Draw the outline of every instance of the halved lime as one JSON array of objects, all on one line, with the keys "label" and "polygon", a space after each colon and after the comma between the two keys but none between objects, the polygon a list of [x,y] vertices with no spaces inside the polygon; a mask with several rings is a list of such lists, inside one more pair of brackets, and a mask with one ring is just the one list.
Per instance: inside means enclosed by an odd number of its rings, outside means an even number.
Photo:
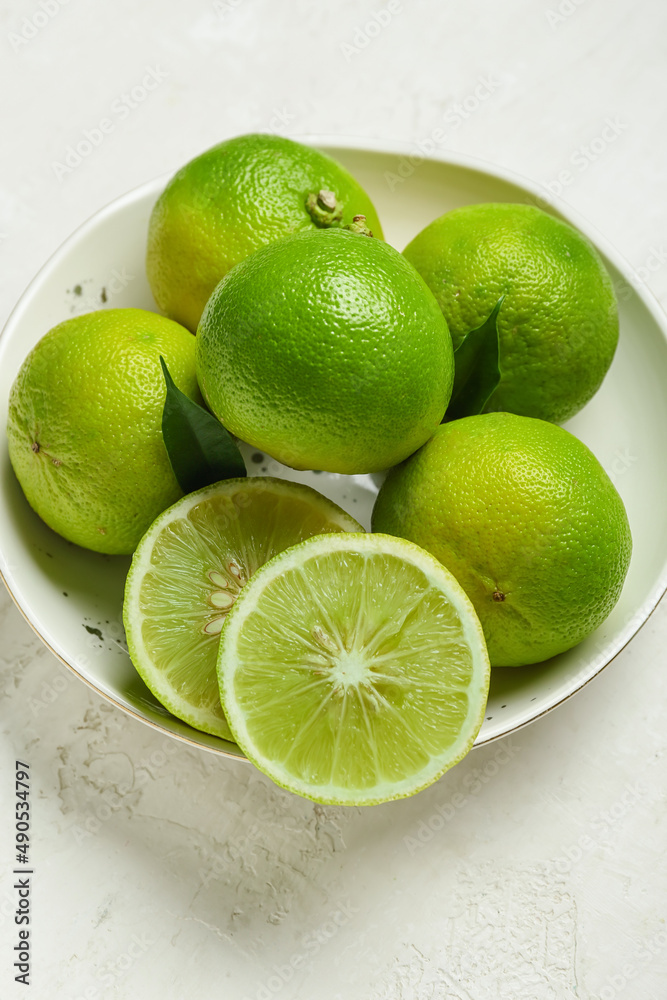
[{"label": "halved lime", "polygon": [[378,534],[338,534],[314,537],[276,556],[253,576],[226,620],[219,647],[218,673],[222,703],[235,740],[250,760],[276,783],[303,796],[328,804],[368,805],[411,795],[433,782],[468,752],[482,723],[489,685],[489,663],[482,630],[471,603],[451,573],[420,547],[393,536]]},{"label": "halved lime", "polygon": [[220,703],[216,674],[216,663],[220,632],[227,614],[252,574],[279,552],[316,534],[364,530],[349,514],[308,486],[268,477],[226,480],[187,495],[157,518],[141,541],[133,557],[125,589],[123,616],[131,660],[150,691],[173,714],[197,729],[232,740]]}]

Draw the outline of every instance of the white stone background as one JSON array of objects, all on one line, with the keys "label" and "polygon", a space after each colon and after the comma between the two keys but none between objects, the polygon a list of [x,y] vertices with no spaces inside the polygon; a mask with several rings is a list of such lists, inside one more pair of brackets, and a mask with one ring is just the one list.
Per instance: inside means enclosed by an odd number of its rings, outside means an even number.
[{"label": "white stone background", "polygon": [[[411,800],[366,810],[322,808],[282,792],[249,767],[182,747],[109,706],[63,668],[32,633],[6,594],[1,594],[1,866],[11,864],[11,776],[16,755],[31,760],[34,804],[33,986],[12,983],[13,891],[6,877],[0,889],[0,994],[10,998],[249,998],[529,1000],[572,998],[663,1000],[667,996],[665,746],[667,604],[663,603],[625,651],[595,682],[541,721],[504,741],[474,752],[435,786]],[[364,27],[382,2],[270,0],[113,0],[3,0],[0,4],[0,102],[3,114],[0,195],[0,319],[4,320],[33,274],[77,225],[110,200],[231,134],[274,127],[290,135],[326,133],[418,141],[456,115],[445,146],[501,164],[545,185],[570,171],[561,195],[613,242],[637,270],[651,263],[648,286],[667,305],[665,172],[667,164],[667,7],[658,0],[405,0],[386,26],[362,49]],[[71,174],[59,180],[51,168],[151,67],[165,74],[162,81]],[[492,94],[463,119],[455,110],[484,79],[493,81]],[[616,137],[590,155],[608,120],[617,122]],[[13,36],[32,33],[26,18],[41,25],[24,45]],[[456,791],[467,797],[460,809],[450,805]]]}]

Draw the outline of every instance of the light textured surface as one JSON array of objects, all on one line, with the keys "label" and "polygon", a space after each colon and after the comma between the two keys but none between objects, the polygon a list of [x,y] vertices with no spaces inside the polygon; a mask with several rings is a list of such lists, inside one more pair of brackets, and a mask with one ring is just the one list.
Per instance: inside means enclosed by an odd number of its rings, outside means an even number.
[{"label": "light textured surface", "polygon": [[[364,811],[317,807],[281,791],[249,767],[188,750],[112,709],[55,661],[3,595],[1,613],[0,850],[2,869],[12,862],[13,760],[30,760],[34,807],[33,998],[300,998],[380,1000],[558,1000],[562,998],[664,1000],[667,973],[665,813],[667,766],[664,718],[667,606],[664,602],[615,663],[575,698],[525,731],[473,753],[437,785],[414,799]],[[0,317],[4,320],[30,278],[73,228],[109,200],[233,133],[265,128],[296,136],[310,132],[389,137],[469,153],[518,171],[560,193],[616,245],[642,280],[667,304],[665,161],[667,157],[664,42],[667,12],[657,0],[495,0],[365,3],[250,0],[116,2],[5,0],[0,11],[3,141],[0,195]],[[11,1000],[28,992],[12,982],[15,893],[7,877],[0,886],[0,991]],[[95,128],[90,154],[65,171],[67,151]]]}]

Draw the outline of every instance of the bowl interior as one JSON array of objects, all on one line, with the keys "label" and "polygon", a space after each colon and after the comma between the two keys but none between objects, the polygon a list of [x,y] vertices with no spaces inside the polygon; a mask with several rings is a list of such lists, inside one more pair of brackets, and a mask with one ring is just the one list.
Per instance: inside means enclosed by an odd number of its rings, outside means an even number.
[{"label": "bowl interior", "polygon": [[[621,339],[615,360],[599,393],[566,427],[588,444],[612,478],[627,507],[634,540],[632,563],[620,602],[602,627],[576,648],[540,666],[494,672],[487,714],[476,743],[484,743],[515,730],[562,702],[600,671],[635,633],[660,598],[667,583],[667,522],[662,513],[667,484],[667,459],[661,433],[667,422],[667,343],[665,318],[644,289],[634,286],[630,269],[601,239],[563,207],[550,210],[580,227],[598,245],[617,287],[621,319]],[[234,745],[191,729],[164,710],[136,675],[126,651],[121,618],[123,586],[130,559],[99,555],[76,547],[55,534],[31,511],[14,477],[4,442],[0,452],[0,570],[20,609],[47,645],[85,681],[125,711],[179,738],[214,751],[242,756]],[[137,307],[156,310],[144,271],[144,252],[149,213],[165,179],[159,179],[117,200],[76,231],[38,275],[15,309],[0,339],[0,424],[5,427],[9,389],[26,354],[48,329],[65,318],[97,308]],[[536,190],[471,162],[410,161],[408,152],[341,147],[317,143],[345,164],[374,199],[389,242],[400,249],[430,221],[451,208],[478,201],[536,202]],[[275,475],[311,485],[341,505],[367,527],[381,477],[299,473],[246,449],[250,474]]]}]

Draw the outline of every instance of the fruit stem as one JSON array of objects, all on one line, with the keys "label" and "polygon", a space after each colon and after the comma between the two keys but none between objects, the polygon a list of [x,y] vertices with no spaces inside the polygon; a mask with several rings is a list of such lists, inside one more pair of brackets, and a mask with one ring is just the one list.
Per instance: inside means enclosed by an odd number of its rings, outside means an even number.
[{"label": "fruit stem", "polygon": [[353,217],[352,223],[344,227],[350,231],[369,237],[373,237],[373,234],[367,224],[366,217],[363,215],[357,215]]},{"label": "fruit stem", "polygon": [[306,200],[306,208],[313,222],[320,227],[327,228],[338,226],[349,231],[370,237],[374,236],[366,223],[366,217],[362,215],[356,215],[350,224],[342,225],[343,206],[338,200],[334,192],[322,189],[316,193],[310,193]]},{"label": "fruit stem", "polygon": [[317,193],[313,193],[309,194],[306,200],[306,208],[314,223],[319,226],[328,227],[338,224],[342,219],[342,207],[337,200],[334,192],[326,190],[321,190]]}]

